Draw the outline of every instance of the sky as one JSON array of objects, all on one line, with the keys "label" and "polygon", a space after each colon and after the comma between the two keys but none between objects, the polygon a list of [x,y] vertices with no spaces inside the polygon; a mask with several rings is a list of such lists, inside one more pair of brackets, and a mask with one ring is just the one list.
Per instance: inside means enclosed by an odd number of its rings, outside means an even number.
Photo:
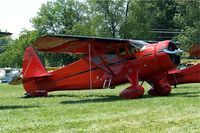
[{"label": "sky", "polygon": [[24,29],[31,30],[33,29],[31,23],[30,24],[30,19],[36,16],[42,4],[42,3],[46,3],[49,0],[0,0],[0,27],[1,31],[6,31],[12,33],[13,33],[12,38],[17,38],[22,30]]}]

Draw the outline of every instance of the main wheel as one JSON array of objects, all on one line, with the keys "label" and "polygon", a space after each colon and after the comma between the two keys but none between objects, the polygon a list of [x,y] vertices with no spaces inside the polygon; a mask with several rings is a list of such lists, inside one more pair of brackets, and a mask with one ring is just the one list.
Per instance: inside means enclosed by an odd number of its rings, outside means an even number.
[{"label": "main wheel", "polygon": [[143,96],[144,92],[144,88],[143,87],[138,85],[139,86],[135,87],[131,86],[123,90],[119,95],[121,97],[125,99],[135,99],[140,97]]},{"label": "main wheel", "polygon": [[165,83],[160,86],[155,86],[148,91],[148,94],[154,96],[164,96],[169,95],[171,91],[171,86],[167,83]]}]

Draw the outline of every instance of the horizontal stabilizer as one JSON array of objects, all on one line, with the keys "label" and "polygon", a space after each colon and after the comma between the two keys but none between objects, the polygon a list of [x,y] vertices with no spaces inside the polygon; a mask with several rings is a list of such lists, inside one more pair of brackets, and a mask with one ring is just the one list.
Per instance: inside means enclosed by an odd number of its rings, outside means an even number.
[{"label": "horizontal stabilizer", "polygon": [[22,84],[22,78],[20,77],[13,79],[12,80],[8,82],[8,84],[13,85],[17,85]]}]

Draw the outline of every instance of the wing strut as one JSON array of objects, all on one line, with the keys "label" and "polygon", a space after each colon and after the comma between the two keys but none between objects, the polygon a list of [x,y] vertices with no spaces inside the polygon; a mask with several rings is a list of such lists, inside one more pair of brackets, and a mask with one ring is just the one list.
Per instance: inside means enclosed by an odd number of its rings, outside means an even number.
[{"label": "wing strut", "polygon": [[91,42],[88,46],[89,59],[89,63],[90,77],[90,89],[92,89],[92,73],[91,68],[92,70],[91,57]]},{"label": "wing strut", "polygon": [[[113,72],[107,64],[106,66],[106,63],[103,59],[95,50],[96,49],[93,49],[91,45],[93,45],[92,42],[93,44],[93,40],[89,42],[88,45],[88,59],[86,58],[81,58],[88,61],[89,63],[89,68],[91,72],[92,66],[93,65],[94,65],[99,68],[103,71],[104,71],[110,75],[116,76]],[[93,62],[92,61],[92,55],[91,57],[92,53],[92,52],[98,57],[100,58],[103,63],[104,64],[96,64]],[[105,70],[106,67],[108,70]]]},{"label": "wing strut", "polygon": [[[99,57],[103,63],[103,65],[99,65],[94,63],[92,63],[99,67],[106,72],[111,75],[116,76],[109,66],[107,65],[106,64],[105,60],[100,56],[99,55],[92,47],[91,48],[95,55]],[[103,68],[103,67],[107,68],[109,71],[109,72],[104,69]]]}]

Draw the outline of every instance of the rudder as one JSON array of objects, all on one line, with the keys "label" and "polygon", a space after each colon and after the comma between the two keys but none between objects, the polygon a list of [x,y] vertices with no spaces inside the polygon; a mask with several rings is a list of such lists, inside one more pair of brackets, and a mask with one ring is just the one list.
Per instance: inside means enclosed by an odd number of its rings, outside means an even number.
[{"label": "rudder", "polygon": [[47,72],[45,67],[43,65],[34,49],[30,46],[26,48],[24,55],[23,62],[23,67],[22,65],[23,69],[22,74],[23,74],[23,78],[31,78],[47,74],[49,72]]}]

